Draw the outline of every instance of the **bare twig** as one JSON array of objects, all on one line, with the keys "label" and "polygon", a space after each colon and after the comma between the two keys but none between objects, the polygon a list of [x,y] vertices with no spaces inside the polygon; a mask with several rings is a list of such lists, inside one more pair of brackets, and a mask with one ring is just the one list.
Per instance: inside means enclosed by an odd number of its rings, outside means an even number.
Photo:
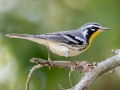
[{"label": "bare twig", "polygon": [[119,49],[111,51],[113,52],[117,55],[112,56],[114,57],[109,58],[104,61],[97,63],[90,64],[85,61],[81,62],[77,61],[73,61],[75,62],[75,64],[71,64],[71,62],[69,61],[52,61],[52,65],[50,61],[45,60],[38,58],[34,58],[30,60],[32,63],[36,63],[39,65],[34,66],[31,71],[28,77],[26,85],[26,90],[29,90],[29,85],[30,79],[32,75],[35,70],[42,67],[42,66],[55,67],[63,68],[67,68],[71,70],[77,70],[81,72],[85,72],[84,76],[82,78],[78,84],[70,89],[68,90],[87,90],[90,85],[97,79],[103,75],[106,74],[110,73],[108,72],[112,70],[113,70],[117,67],[120,66],[120,50]]},{"label": "bare twig", "polygon": [[71,79],[71,74],[73,70],[72,69],[69,73],[69,80],[71,87],[73,87]]},{"label": "bare twig", "polygon": [[26,86],[26,90],[29,90],[29,85],[32,75],[36,69],[41,68],[43,66],[39,64],[37,65],[36,65],[31,69],[27,79]]},{"label": "bare twig", "polygon": [[[89,71],[88,70],[88,68],[94,68],[91,66],[89,66],[89,62],[88,64],[86,61],[79,62],[81,61],[75,61],[73,62],[77,64],[72,64],[71,61],[57,61],[59,60],[55,61],[52,61],[52,65],[51,62],[43,59],[37,58],[33,58],[30,60],[33,64],[34,63],[40,64],[44,66],[55,67],[63,68],[67,68],[71,70],[77,70],[81,72]],[[92,64],[90,64],[90,65],[91,65]]]},{"label": "bare twig", "polygon": [[80,81],[74,88],[73,90],[87,90],[90,85],[97,79],[103,75],[109,73],[110,70],[114,70],[116,67],[120,66],[120,51],[118,48],[117,50],[113,50],[114,52],[114,53],[118,54],[110,58],[106,59],[106,60],[99,63],[97,65],[92,71],[86,72],[85,73],[85,74]]}]

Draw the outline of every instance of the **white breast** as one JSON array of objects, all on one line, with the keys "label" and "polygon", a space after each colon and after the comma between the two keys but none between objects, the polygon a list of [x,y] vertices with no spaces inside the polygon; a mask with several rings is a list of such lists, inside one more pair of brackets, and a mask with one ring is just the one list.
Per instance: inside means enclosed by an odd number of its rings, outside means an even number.
[{"label": "white breast", "polygon": [[77,50],[79,49],[73,50],[69,49],[69,48],[64,45],[63,45],[56,43],[49,43],[49,47],[52,52],[57,54],[61,56],[69,57],[78,55],[82,52]]}]

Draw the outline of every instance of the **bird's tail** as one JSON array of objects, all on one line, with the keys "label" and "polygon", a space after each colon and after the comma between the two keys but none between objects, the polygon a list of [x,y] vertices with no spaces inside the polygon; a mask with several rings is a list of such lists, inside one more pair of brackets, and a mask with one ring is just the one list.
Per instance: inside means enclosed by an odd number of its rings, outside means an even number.
[{"label": "bird's tail", "polygon": [[10,33],[12,34],[8,34],[5,36],[12,38],[21,38],[26,39],[35,37],[33,36],[35,35],[24,34],[20,34]]},{"label": "bird's tail", "polygon": [[49,42],[45,39],[41,37],[43,35],[34,35],[24,34],[20,34],[10,33],[12,34],[8,34],[5,36],[12,38],[20,38],[29,40],[34,42],[38,42],[36,43],[47,45],[48,43]]}]

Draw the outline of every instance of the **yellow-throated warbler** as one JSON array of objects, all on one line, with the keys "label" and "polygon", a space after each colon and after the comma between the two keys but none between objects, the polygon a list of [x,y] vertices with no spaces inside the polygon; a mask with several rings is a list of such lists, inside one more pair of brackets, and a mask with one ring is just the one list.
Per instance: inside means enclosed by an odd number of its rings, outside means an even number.
[{"label": "yellow-throated warbler", "polygon": [[[15,38],[21,38],[30,40],[36,42],[40,44],[42,44],[48,47],[48,50],[50,49],[52,52],[58,54],[58,55],[68,57],[75,56],[81,53],[87,49],[90,45],[92,41],[100,32],[105,30],[109,30],[109,28],[101,26],[100,24],[93,22],[89,22],[91,23],[88,23],[84,25],[76,30],[65,31],[61,31],[50,33],[38,35],[34,35],[22,34],[9,34],[5,35],[8,37]],[[48,59],[50,60],[50,55],[48,51]]]}]

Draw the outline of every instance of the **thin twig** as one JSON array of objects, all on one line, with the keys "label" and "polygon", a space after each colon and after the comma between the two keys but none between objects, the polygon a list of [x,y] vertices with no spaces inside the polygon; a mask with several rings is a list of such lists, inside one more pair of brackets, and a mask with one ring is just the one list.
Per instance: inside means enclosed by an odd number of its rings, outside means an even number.
[{"label": "thin twig", "polygon": [[71,70],[77,70],[81,72],[85,72],[88,71],[88,67],[90,69],[94,67],[92,66],[88,66],[90,65],[92,64],[90,64],[85,61],[80,61],[82,62],[78,61],[75,61],[73,62],[77,64],[72,64],[71,61],[57,61],[59,60],[55,61],[52,61],[52,65],[50,61],[38,58],[32,58],[30,61],[33,63],[40,64],[44,66],[55,67],[63,68],[67,68]]},{"label": "thin twig", "polygon": [[69,73],[69,80],[71,87],[73,87],[71,79],[71,74],[73,71],[72,69]]},{"label": "thin twig", "polygon": [[29,85],[32,75],[36,69],[41,68],[43,66],[39,64],[37,65],[36,65],[31,69],[27,79],[26,86],[26,90],[29,90]]}]

